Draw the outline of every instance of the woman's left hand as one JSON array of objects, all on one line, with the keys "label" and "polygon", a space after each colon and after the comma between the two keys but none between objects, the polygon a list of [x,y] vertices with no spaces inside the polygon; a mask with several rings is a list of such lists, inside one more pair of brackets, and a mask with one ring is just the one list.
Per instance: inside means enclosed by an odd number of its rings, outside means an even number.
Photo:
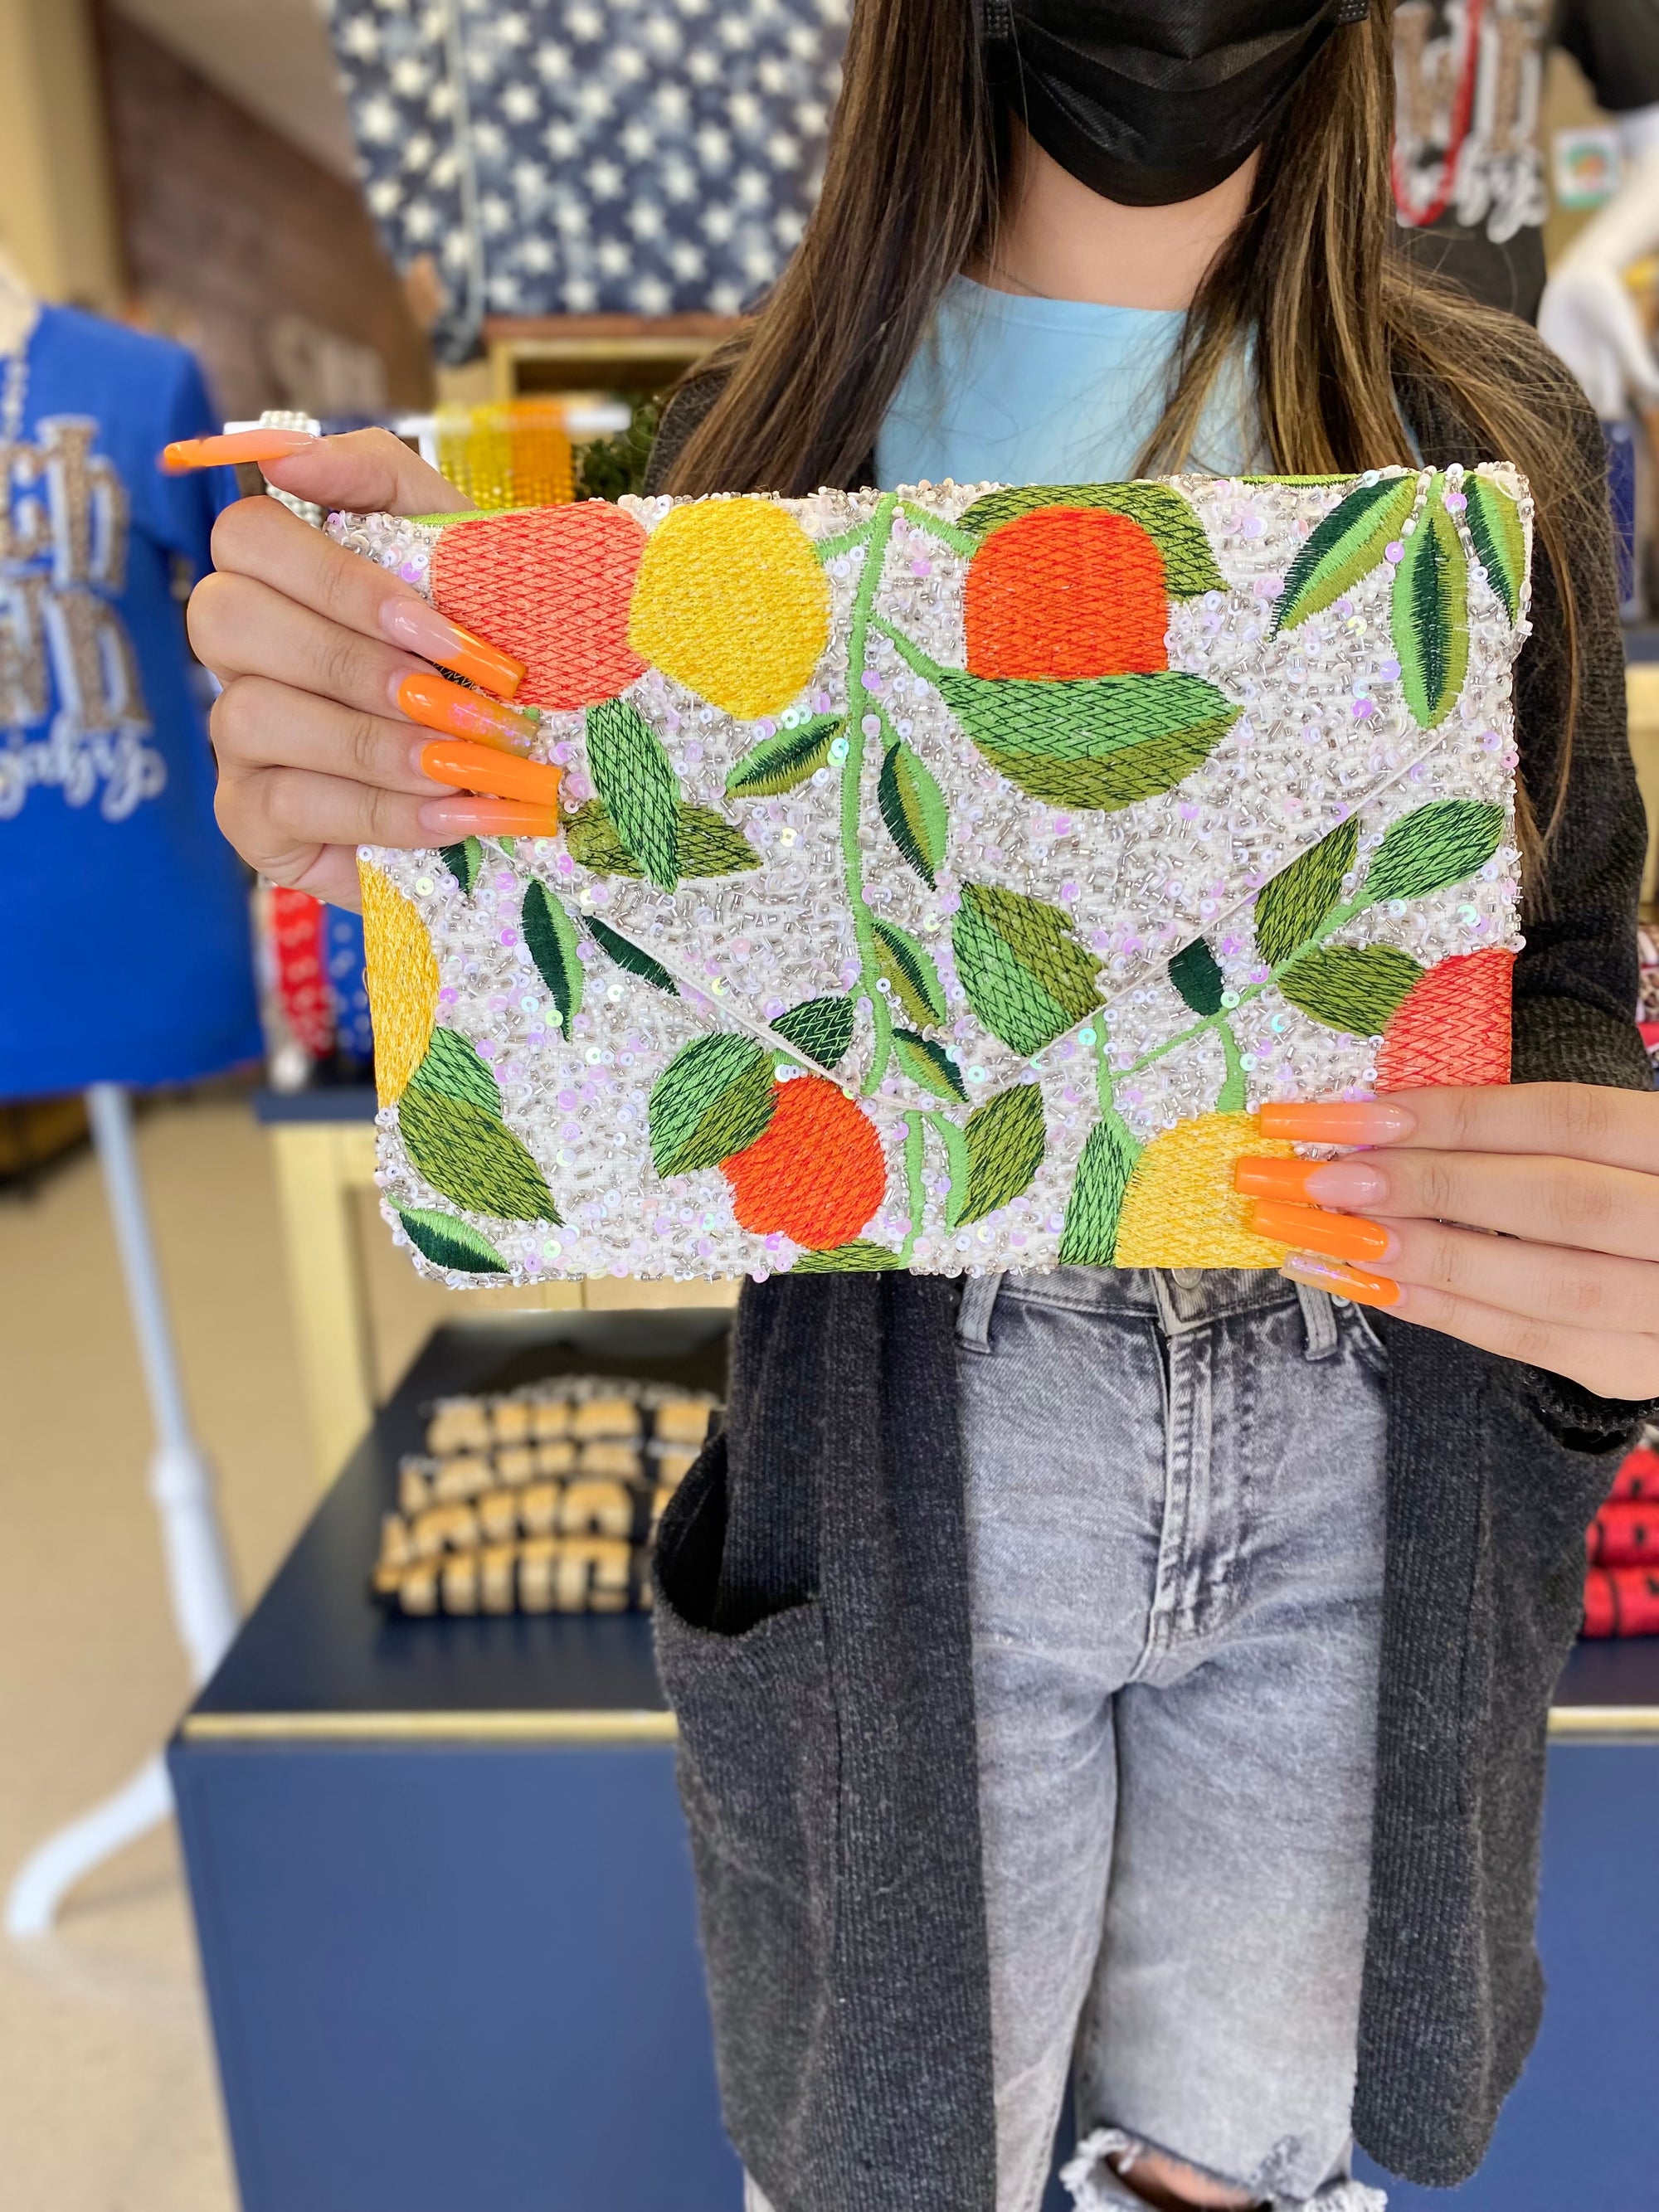
[{"label": "woman's left hand", "polygon": [[1366,1147],[1338,1161],[1244,1158],[1236,1167],[1237,1188],[1257,1200],[1254,1225],[1260,1234],[1294,1248],[1284,1273],[1505,1357],[1569,1377],[1599,1396],[1636,1401],[1659,1395],[1659,1094],[1569,1084],[1423,1090],[1368,1102],[1266,1105],[1259,1114],[1262,1135],[1309,1144]]}]

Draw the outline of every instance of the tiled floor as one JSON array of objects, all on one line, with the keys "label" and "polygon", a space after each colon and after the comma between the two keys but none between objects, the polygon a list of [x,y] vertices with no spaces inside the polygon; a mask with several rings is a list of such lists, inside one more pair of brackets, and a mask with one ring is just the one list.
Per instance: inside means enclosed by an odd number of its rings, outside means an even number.
[{"label": "tiled floor", "polygon": [[[0,1885],[42,1836],[124,1780],[168,1731],[187,1697],[184,1665],[172,1632],[145,1477],[148,1419],[97,1169],[83,1156],[27,1199],[0,1198]],[[138,1844],[75,1893],[55,1934],[36,1947],[0,1943],[0,2212],[232,2212],[234,2200],[179,1858],[170,1828]],[[313,1503],[267,1142],[240,1099],[224,1096],[159,1107],[143,1117],[140,1145],[191,1401],[216,1467],[239,1584],[245,1597],[262,1586]],[[371,1247],[381,1371],[396,1373],[442,1309],[445,1294],[417,1283],[380,1238]]]}]

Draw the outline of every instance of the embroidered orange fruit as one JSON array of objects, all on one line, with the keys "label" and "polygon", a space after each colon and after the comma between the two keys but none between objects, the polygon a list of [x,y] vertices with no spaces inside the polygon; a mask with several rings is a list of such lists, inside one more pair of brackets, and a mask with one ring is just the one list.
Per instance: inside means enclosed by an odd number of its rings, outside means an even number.
[{"label": "embroidered orange fruit", "polygon": [[440,611],[526,663],[526,672],[513,702],[567,711],[617,696],[647,665],[627,641],[630,598],[646,544],[645,531],[631,515],[601,501],[579,503],[446,525],[434,552],[431,571],[434,601]]},{"label": "embroidered orange fruit", "polygon": [[708,500],[673,508],[649,537],[634,593],[627,634],[633,650],[710,702],[743,720],[776,712],[790,703],[811,677],[828,641],[830,611],[830,586],[811,543],[795,519],[770,501],[745,497]]},{"label": "embroidered orange fruit", "polygon": [[1505,1085],[1510,1079],[1513,953],[1505,948],[1492,947],[1437,962],[1409,991],[1386,1026],[1377,1063],[1377,1088],[1380,1092],[1442,1085]]},{"label": "embroidered orange fruit", "polygon": [[799,1077],[777,1085],[775,1113],[763,1135],[722,1164],[739,1225],[756,1234],[781,1233],[808,1249],[828,1249],[855,1237],[876,1212],[884,1194],[887,1174],[879,1139],[871,1120],[833,1083],[820,1077]]},{"label": "embroidered orange fruit", "polygon": [[1290,1248],[1260,1237],[1249,1227],[1254,1200],[1233,1189],[1233,1166],[1239,1156],[1294,1157],[1294,1146],[1286,1141],[1262,1138],[1253,1115],[1211,1113],[1182,1121],[1153,1139],[1137,1158],[1124,1194],[1113,1256],[1117,1267],[1277,1267]]},{"label": "embroidered orange fruit", "polygon": [[1036,509],[992,529],[971,559],[963,589],[968,670],[975,676],[1011,678],[1091,678],[1116,674],[1157,672],[1168,668],[1165,635],[1169,619],[1164,557],[1148,532],[1133,519],[1110,512],[1060,506]]},{"label": "embroidered orange fruit", "polygon": [[438,965],[428,932],[417,910],[379,868],[360,860],[359,875],[362,903],[367,982],[374,1036],[375,1079],[380,1105],[389,1105],[399,1099],[428,1048],[434,1024],[440,985]]}]

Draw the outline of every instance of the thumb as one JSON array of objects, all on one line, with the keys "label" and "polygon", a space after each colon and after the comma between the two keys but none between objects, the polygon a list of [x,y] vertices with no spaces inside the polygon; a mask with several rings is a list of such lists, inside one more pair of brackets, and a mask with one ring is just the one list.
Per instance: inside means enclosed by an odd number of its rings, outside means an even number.
[{"label": "thumb", "polygon": [[318,439],[283,459],[262,463],[263,475],[277,489],[325,507],[361,513],[385,512],[404,516],[469,511],[471,502],[391,431],[376,428]]}]

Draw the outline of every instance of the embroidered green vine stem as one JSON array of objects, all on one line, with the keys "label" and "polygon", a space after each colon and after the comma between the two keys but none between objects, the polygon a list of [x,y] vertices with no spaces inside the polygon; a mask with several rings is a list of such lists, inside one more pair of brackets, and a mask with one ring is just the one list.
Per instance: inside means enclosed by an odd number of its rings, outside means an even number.
[{"label": "embroidered green vine stem", "polygon": [[1246,986],[1238,994],[1237,1006],[1202,1018],[1147,1052],[1120,1073],[1133,1077],[1207,1029],[1217,1032],[1226,1060],[1227,1073],[1221,1100],[1225,1101],[1237,1079],[1238,1094],[1236,1104],[1218,1103],[1217,1111],[1243,1110],[1243,1071],[1237,1040],[1230,1024],[1230,1015],[1270,988],[1291,965],[1375,902],[1363,890],[1333,910],[1307,939],[1299,944],[1261,980]]},{"label": "embroidered green vine stem", "polygon": [[870,1069],[861,1087],[865,1096],[874,1094],[886,1073],[892,1050],[892,1019],[885,994],[878,988],[880,971],[872,919],[864,896],[863,864],[860,842],[865,753],[864,718],[872,715],[881,727],[884,719],[866,685],[866,658],[874,607],[899,501],[893,494],[880,497],[866,530],[863,568],[855,592],[849,626],[845,735],[848,750],[842,764],[841,826],[844,883],[854,923],[860,963],[860,994],[869,1005],[875,1034]]},{"label": "embroidered green vine stem", "polygon": [[977,550],[981,541],[977,536],[961,530],[923,508],[908,501],[901,501],[899,509],[908,522],[962,556],[969,556]]},{"label": "embroidered green vine stem", "polygon": [[925,1132],[922,1113],[910,1109],[903,1116],[906,1132],[903,1156],[908,1218],[908,1227],[899,1254],[901,1266],[908,1266],[925,1219],[926,1194],[922,1180],[925,1154]]},{"label": "embroidered green vine stem", "polygon": [[937,1109],[927,1109],[924,1118],[939,1136],[945,1155],[949,1183],[945,1200],[944,1217],[946,1229],[954,1228],[957,1209],[965,1196],[969,1168],[966,1140],[961,1127]]}]

